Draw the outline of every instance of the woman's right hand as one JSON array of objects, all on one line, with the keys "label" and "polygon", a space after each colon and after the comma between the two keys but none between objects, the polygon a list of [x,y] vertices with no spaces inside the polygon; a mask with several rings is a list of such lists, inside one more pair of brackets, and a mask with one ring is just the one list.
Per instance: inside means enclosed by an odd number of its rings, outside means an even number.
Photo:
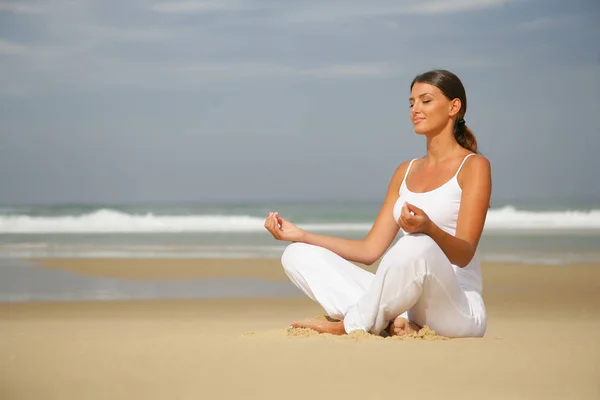
[{"label": "woman's right hand", "polygon": [[275,239],[294,242],[298,242],[302,241],[305,231],[298,227],[292,223],[280,217],[277,212],[274,213],[270,212],[265,221],[264,226]]}]

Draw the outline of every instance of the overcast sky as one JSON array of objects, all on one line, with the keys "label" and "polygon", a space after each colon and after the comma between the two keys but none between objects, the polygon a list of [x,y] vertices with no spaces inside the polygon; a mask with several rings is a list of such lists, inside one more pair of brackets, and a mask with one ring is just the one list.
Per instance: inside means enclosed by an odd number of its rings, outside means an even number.
[{"label": "overcast sky", "polygon": [[0,203],[94,202],[259,201],[263,199],[317,199],[381,200],[394,169],[402,161],[424,155],[425,141],[413,133],[408,117],[409,83],[416,74],[434,68],[447,68],[458,74],[466,85],[469,107],[465,118],[479,141],[481,151],[492,161],[495,199],[600,199],[600,2],[596,0],[398,0],[392,1],[326,0],[92,1],[0,1]]}]

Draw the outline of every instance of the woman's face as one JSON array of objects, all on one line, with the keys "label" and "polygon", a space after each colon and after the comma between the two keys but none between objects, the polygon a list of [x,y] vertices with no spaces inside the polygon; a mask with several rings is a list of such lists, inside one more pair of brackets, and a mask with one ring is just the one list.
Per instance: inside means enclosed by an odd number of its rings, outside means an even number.
[{"label": "woman's face", "polygon": [[[460,100],[456,99],[451,101],[445,96],[441,90],[434,86],[426,83],[416,82],[413,86],[409,100],[411,109],[410,112],[410,119],[413,124],[415,133],[420,134],[426,134],[432,132],[438,132],[445,128],[460,108]],[[456,102],[458,102],[458,109],[456,109]]]}]

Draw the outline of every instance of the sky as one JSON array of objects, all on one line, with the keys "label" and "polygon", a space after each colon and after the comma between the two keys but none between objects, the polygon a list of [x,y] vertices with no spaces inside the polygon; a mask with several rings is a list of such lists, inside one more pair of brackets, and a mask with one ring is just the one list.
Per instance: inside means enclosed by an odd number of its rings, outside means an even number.
[{"label": "sky", "polygon": [[492,162],[493,200],[600,201],[600,99],[600,3],[596,0],[453,0],[437,1],[282,0],[130,1],[102,0],[0,1],[0,204],[76,203],[229,202],[332,200],[382,200],[393,172],[400,162],[425,155],[425,140],[414,133],[409,120],[409,84],[415,75],[434,68],[450,69],[460,77],[467,89],[468,109],[465,120],[478,139],[480,150]]}]

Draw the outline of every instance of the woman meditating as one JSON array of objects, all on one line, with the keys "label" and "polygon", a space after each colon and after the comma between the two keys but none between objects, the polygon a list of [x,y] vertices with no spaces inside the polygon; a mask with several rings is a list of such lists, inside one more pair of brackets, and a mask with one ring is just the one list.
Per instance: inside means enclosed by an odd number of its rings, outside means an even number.
[{"label": "woman meditating", "polygon": [[[384,202],[370,232],[360,241],[306,232],[276,213],[269,213],[264,226],[277,240],[292,241],[282,255],[283,268],[293,283],[313,300],[320,304],[329,318],[325,321],[309,320],[294,322],[291,326],[311,328],[322,333],[345,334],[360,330],[379,335],[386,331],[391,335],[403,335],[427,325],[441,335],[448,337],[480,337],[484,335],[487,323],[485,306],[482,297],[482,276],[476,252],[484,225],[491,196],[491,171],[489,161],[477,153],[477,142],[463,120],[467,109],[465,89],[457,76],[446,70],[433,70],[417,76],[410,85],[410,117],[416,133],[425,137],[428,151],[424,157],[404,162],[398,166],[391,179]],[[351,262],[372,265],[385,253],[374,275]],[[400,229],[404,235],[389,249]]]}]

